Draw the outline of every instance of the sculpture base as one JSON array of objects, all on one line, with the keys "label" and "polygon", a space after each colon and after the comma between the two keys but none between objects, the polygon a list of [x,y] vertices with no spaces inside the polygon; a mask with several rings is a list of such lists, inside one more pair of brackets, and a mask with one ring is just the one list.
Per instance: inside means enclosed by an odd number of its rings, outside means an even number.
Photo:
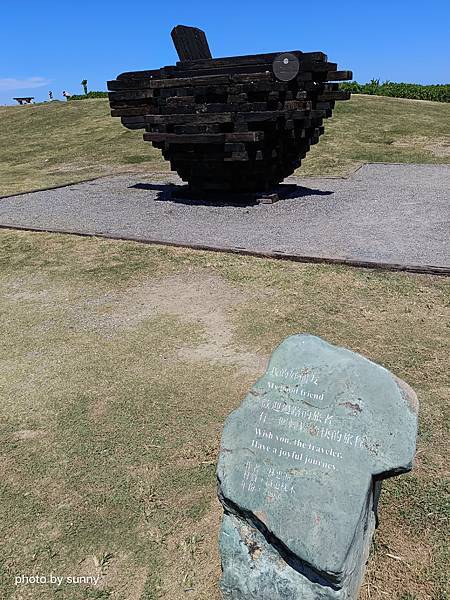
[{"label": "sculpture base", "polygon": [[190,199],[193,203],[212,204],[218,204],[222,205],[227,204],[247,205],[252,204],[273,204],[284,198],[289,197],[292,193],[292,189],[284,189],[281,187],[268,192],[235,192],[215,191],[193,190],[187,185],[172,190],[170,194],[170,198],[189,201]]}]

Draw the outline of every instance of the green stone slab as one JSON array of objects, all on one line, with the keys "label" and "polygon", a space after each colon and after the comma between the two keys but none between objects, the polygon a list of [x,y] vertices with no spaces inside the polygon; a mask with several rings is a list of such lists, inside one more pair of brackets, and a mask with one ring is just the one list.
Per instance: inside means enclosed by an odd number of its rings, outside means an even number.
[{"label": "green stone slab", "polygon": [[[272,355],[266,372],[253,387],[238,409],[229,416],[224,427],[218,466],[219,496],[226,514],[252,529],[266,541],[260,547],[262,557],[274,552],[284,564],[313,584],[333,591],[329,596],[314,595],[305,597],[354,598],[347,595],[336,595],[338,590],[357,588],[361,579],[375,520],[376,505],[382,479],[409,471],[414,457],[417,428],[417,398],[412,389],[384,368],[349,350],[331,345],[316,336],[296,335],[284,340]],[[230,544],[229,523],[225,518],[221,536],[221,548],[224,570],[222,589],[226,598],[227,583],[235,580],[232,570],[237,572],[239,551]],[[259,598],[252,595],[235,595],[236,599]],[[240,539],[239,552],[246,545]],[[272,600],[291,596],[275,595]]]}]

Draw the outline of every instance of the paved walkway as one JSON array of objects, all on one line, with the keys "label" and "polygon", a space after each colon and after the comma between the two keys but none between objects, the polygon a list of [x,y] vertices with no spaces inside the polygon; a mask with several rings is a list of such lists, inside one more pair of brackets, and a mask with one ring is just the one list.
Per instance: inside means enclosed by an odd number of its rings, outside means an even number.
[{"label": "paved walkway", "polygon": [[[349,179],[293,178],[286,180],[287,197],[272,205],[261,204],[233,205],[217,203],[213,205],[191,200],[170,199],[171,183],[152,183],[150,179],[139,175],[115,176],[56,189],[0,199],[0,226],[40,230],[102,235],[114,237],[304,259],[315,259],[409,269],[413,271],[450,272],[450,165],[408,165],[370,164],[364,166]],[[176,178],[168,176],[167,181],[177,182]]]}]

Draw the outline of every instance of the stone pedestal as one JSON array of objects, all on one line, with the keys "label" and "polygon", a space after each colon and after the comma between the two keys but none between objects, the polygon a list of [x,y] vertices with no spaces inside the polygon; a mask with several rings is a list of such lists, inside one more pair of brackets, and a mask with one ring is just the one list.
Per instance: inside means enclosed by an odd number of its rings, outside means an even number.
[{"label": "stone pedestal", "polygon": [[382,367],[351,351],[333,346],[314,336],[299,335],[289,337],[276,349],[263,376],[254,386],[239,408],[230,415],[224,426],[218,468],[219,496],[224,508],[220,540],[223,573],[220,586],[225,600],[356,600],[376,523],[376,509],[382,479],[411,470],[414,455],[417,426],[417,399],[410,387]]}]

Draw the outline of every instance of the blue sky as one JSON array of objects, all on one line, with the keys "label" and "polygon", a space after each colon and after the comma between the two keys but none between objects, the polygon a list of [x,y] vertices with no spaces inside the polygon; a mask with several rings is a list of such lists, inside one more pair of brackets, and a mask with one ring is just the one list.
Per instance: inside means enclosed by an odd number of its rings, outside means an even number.
[{"label": "blue sky", "polygon": [[131,0],[124,1],[82,0],[28,0],[4,1],[0,9],[0,104],[11,104],[14,96],[34,95],[37,101],[45,100],[50,89],[58,99],[64,89],[74,93],[81,93],[81,80],[87,78],[90,90],[105,89],[105,80],[114,78],[121,71],[155,68],[174,63],[177,59],[170,36],[170,29],[177,24],[194,25],[206,31],[213,56],[296,50],[325,52],[340,68],[353,70],[354,78],[362,82],[375,78],[428,84],[450,82],[450,2],[441,0],[408,0],[334,1],[322,0],[266,2],[225,0],[216,2]]}]

